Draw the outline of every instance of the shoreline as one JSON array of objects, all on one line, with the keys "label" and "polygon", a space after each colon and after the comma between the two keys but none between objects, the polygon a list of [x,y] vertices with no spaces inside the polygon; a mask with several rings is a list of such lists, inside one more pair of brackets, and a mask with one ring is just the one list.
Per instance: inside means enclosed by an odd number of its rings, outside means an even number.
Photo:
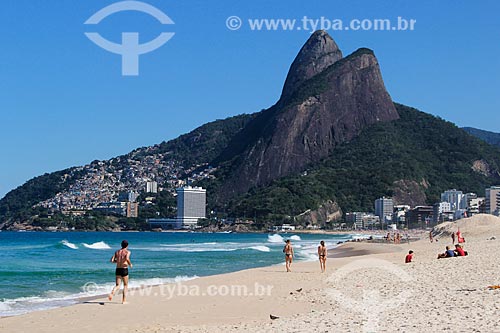
[{"label": "shoreline", "polygon": [[[374,235],[383,235],[387,234],[388,230],[382,230],[378,229],[372,230],[317,230],[310,230],[299,229],[292,231],[280,231],[258,230],[235,231],[227,232],[229,230],[213,231],[187,230],[180,229],[178,230],[164,230],[160,231],[148,230],[30,230],[20,229],[18,230],[0,230],[0,232],[25,233],[23,232],[32,233],[90,233],[94,232],[111,233],[142,233],[140,232],[149,233],[199,233],[208,234],[215,233],[256,234],[254,233],[261,234],[315,234],[315,235],[322,234],[328,235],[337,234],[351,234]],[[419,234],[429,232],[429,230],[423,229],[411,229],[410,233]]]},{"label": "shoreline", "polygon": [[[221,282],[231,282],[240,281],[245,285],[249,287],[253,284],[240,277],[243,276],[250,276],[264,272],[268,274],[282,276],[289,278],[297,274],[306,275],[309,279],[311,274],[316,275],[316,278],[321,278],[322,274],[319,271],[319,266],[318,262],[310,260],[293,261],[292,273],[286,273],[283,262],[268,266],[246,269],[228,273],[203,276],[180,282],[154,285],[142,286],[129,289],[129,304],[123,306],[127,308],[134,305],[139,298],[140,303],[153,299],[160,302],[161,298],[154,295],[164,295],[165,291],[161,289],[167,289],[167,295],[171,287],[204,285],[203,286],[221,285]],[[61,316],[65,317],[71,314],[76,314],[85,309],[94,312],[87,305],[98,305],[102,307],[112,308],[108,305],[122,305],[117,301],[122,299],[120,292],[115,295],[114,301],[110,302],[107,299],[107,294],[87,296],[76,299],[77,303],[66,306],[45,310],[35,311],[19,315],[0,317],[0,328],[8,327],[11,324],[19,325],[27,319],[33,322],[38,322],[37,319],[55,316],[57,317]],[[328,251],[334,252],[337,249],[347,246],[358,248],[372,247],[373,245],[366,242],[345,242]],[[348,253],[336,258],[340,261],[345,262],[360,255],[348,248]],[[283,288],[287,289],[285,294],[293,293],[287,285],[277,286],[274,280],[272,284],[273,288],[278,288],[277,294],[283,295]],[[193,298],[197,300],[208,297],[206,295],[194,295]],[[173,320],[176,325],[181,325],[184,323],[177,320]],[[330,266],[337,266],[332,264],[330,254],[329,255]],[[44,330],[38,330],[33,327],[34,331],[46,332]],[[51,330],[56,329],[57,326],[52,325]],[[305,283],[311,289],[310,280],[309,283]],[[297,286],[297,290],[305,287]],[[211,322],[208,317],[203,319]],[[181,297],[177,295],[173,299]],[[215,299],[209,297],[209,301]],[[284,312],[291,314],[289,310]],[[372,254],[369,250],[367,253]],[[233,277],[237,277],[235,281]]]},{"label": "shoreline", "polygon": [[[340,242],[332,247],[328,248],[328,259],[348,258],[373,254],[399,252],[389,248],[393,243],[388,243],[376,244],[364,239],[360,241],[350,240]],[[152,288],[178,284],[196,280],[202,278],[208,278],[222,276],[247,271],[269,268],[284,267],[284,260],[274,264],[250,268],[244,268],[230,272],[196,276],[185,276],[186,279],[181,279],[180,282],[170,282],[151,284],[142,284],[138,286],[129,287],[129,292],[136,292],[140,290],[148,289]],[[108,294],[106,293],[92,295],[76,296],[78,293],[67,295],[67,302],[72,304],[54,306],[48,309],[35,309],[24,313],[4,316],[0,316],[0,320],[7,318],[25,316],[33,313],[53,310],[70,307],[80,304],[107,298]],[[294,264],[307,264],[317,262],[317,259],[309,258],[303,258],[301,259],[294,259]],[[355,250],[354,247],[359,247],[364,245],[373,244],[371,250]],[[185,277],[183,276],[177,276],[173,277],[165,277],[156,279],[175,279]],[[131,282],[133,283],[134,279],[132,274]],[[48,299],[48,304],[52,301]],[[74,295],[77,297],[70,298]],[[384,248],[386,250],[380,250]]]},{"label": "shoreline", "polygon": [[[495,257],[486,255],[498,247],[497,241],[489,240],[494,231],[473,237],[465,227],[460,226],[467,238],[466,248],[470,254],[466,257],[436,260],[436,255],[449,245],[445,239],[432,243],[425,239],[410,243],[395,244],[391,243],[347,242],[335,247],[343,254],[335,259],[334,251],[328,255],[326,274],[320,273],[319,262],[294,262],[291,273],[286,273],[284,265],[280,264],[203,277],[179,283],[145,288],[130,294],[127,305],[120,304],[121,295],[117,294],[112,302],[100,295],[71,306],[0,319],[0,330],[8,332],[18,331],[43,332],[65,331],[70,332],[122,331],[139,333],[154,332],[198,333],[207,332],[272,332],[281,331],[304,332],[312,331],[335,332],[349,331],[353,332],[372,331],[392,331],[419,332],[423,330],[436,331],[500,331],[495,314],[500,308],[497,291],[485,288],[499,283],[500,267]],[[230,295],[220,293],[234,287],[253,292],[255,287],[270,288],[268,294]],[[383,298],[373,300],[377,306],[368,306],[374,318],[367,316],[363,301],[373,302],[366,295]],[[405,265],[404,258],[409,249],[415,252],[414,262]],[[204,294],[211,287],[218,287],[219,294],[212,295]],[[198,293],[177,294],[184,289]],[[452,279],[454,283],[435,283]],[[445,311],[444,304],[455,311]],[[500,223],[496,236],[500,235]],[[407,309],[418,309],[417,313]]]}]

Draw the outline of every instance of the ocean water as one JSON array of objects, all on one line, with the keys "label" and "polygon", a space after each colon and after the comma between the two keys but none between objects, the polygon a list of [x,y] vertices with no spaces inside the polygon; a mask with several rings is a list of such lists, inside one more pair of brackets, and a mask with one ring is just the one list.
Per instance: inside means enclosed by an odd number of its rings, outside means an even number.
[{"label": "ocean water", "polygon": [[[127,238],[131,254],[131,260],[134,266],[130,271],[130,287],[178,282],[204,276],[225,273],[250,268],[266,266],[280,263],[284,260],[282,250],[285,239],[291,239],[294,246],[297,260],[317,260],[316,250],[320,240],[324,240],[329,248],[334,247],[340,242],[351,239],[354,235],[323,235],[212,233],[174,233],[124,232],[120,233],[98,232],[39,233],[31,232],[0,232],[0,316],[12,316],[34,311],[69,305],[77,303],[79,298],[99,294],[108,294],[114,284],[114,265],[108,261],[119,247],[122,240]],[[92,289],[87,288],[90,282]]]}]

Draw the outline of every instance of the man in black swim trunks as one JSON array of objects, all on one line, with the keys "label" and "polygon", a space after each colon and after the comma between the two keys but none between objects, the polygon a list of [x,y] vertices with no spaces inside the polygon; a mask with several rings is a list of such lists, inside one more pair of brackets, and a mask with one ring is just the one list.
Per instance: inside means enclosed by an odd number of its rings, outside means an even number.
[{"label": "man in black swim trunks", "polygon": [[128,273],[128,267],[132,268],[133,266],[130,260],[131,253],[128,249],[128,243],[125,239],[121,243],[121,249],[115,252],[110,261],[113,263],[116,263],[115,278],[116,276],[116,284],[115,286],[107,298],[111,301],[115,293],[120,287],[122,281],[123,281],[124,287],[123,291],[122,304],[126,304],[126,295],[128,291],[128,282],[129,278]]}]

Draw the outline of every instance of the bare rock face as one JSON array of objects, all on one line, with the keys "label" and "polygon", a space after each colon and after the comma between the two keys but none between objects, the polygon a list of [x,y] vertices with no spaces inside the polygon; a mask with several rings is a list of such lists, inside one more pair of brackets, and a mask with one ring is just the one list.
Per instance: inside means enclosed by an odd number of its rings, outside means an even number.
[{"label": "bare rock face", "polygon": [[426,180],[423,180],[419,183],[413,180],[399,180],[393,183],[393,199],[395,204],[405,204],[409,205],[413,207],[420,205],[426,205],[426,198],[425,190],[428,186]]},{"label": "bare rock face", "polygon": [[301,214],[296,217],[297,221],[303,224],[308,225],[319,226],[326,222],[333,222],[342,219],[342,211],[336,202],[329,200],[321,205],[318,209],[312,211],[308,211]]},{"label": "bare rock face", "polygon": [[292,64],[285,82],[282,94],[282,98],[288,98],[296,91],[298,87],[307,80],[318,74],[342,58],[342,53],[333,39],[324,30],[314,32],[302,48]]},{"label": "bare rock face", "polygon": [[488,177],[492,176],[495,174],[494,172],[488,163],[484,160],[476,160],[475,162],[474,160],[472,167],[470,168],[476,172]]},{"label": "bare rock face", "polygon": [[342,60],[340,51],[329,35],[322,31],[313,34],[302,49],[292,65],[283,90],[283,94],[277,104],[267,110],[263,111],[236,136],[223,154],[221,160],[232,161],[232,173],[225,182],[221,196],[227,198],[247,191],[252,187],[266,185],[275,179],[302,171],[309,165],[331,155],[338,144],[352,140],[365,128],[377,122],[394,120],[400,118],[385,88],[376,57],[370,49],[360,49]]}]

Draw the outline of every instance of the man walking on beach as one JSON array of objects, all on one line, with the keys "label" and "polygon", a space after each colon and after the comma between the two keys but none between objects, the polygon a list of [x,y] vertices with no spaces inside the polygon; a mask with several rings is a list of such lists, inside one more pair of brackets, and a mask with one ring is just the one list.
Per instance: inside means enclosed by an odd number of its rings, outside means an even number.
[{"label": "man walking on beach", "polygon": [[115,293],[120,287],[122,280],[124,285],[122,300],[122,304],[126,304],[126,297],[128,290],[128,282],[129,278],[128,274],[128,267],[132,268],[133,266],[130,260],[131,253],[128,249],[128,243],[125,239],[121,243],[121,249],[115,252],[110,261],[113,263],[116,263],[116,268],[115,272],[116,284],[115,286],[107,298],[111,301]]},{"label": "man walking on beach", "polygon": [[293,259],[294,253],[293,248],[291,244],[290,240],[286,240],[286,244],[283,250],[283,251],[285,254],[286,268],[287,272],[291,272],[291,269],[290,269]]}]

